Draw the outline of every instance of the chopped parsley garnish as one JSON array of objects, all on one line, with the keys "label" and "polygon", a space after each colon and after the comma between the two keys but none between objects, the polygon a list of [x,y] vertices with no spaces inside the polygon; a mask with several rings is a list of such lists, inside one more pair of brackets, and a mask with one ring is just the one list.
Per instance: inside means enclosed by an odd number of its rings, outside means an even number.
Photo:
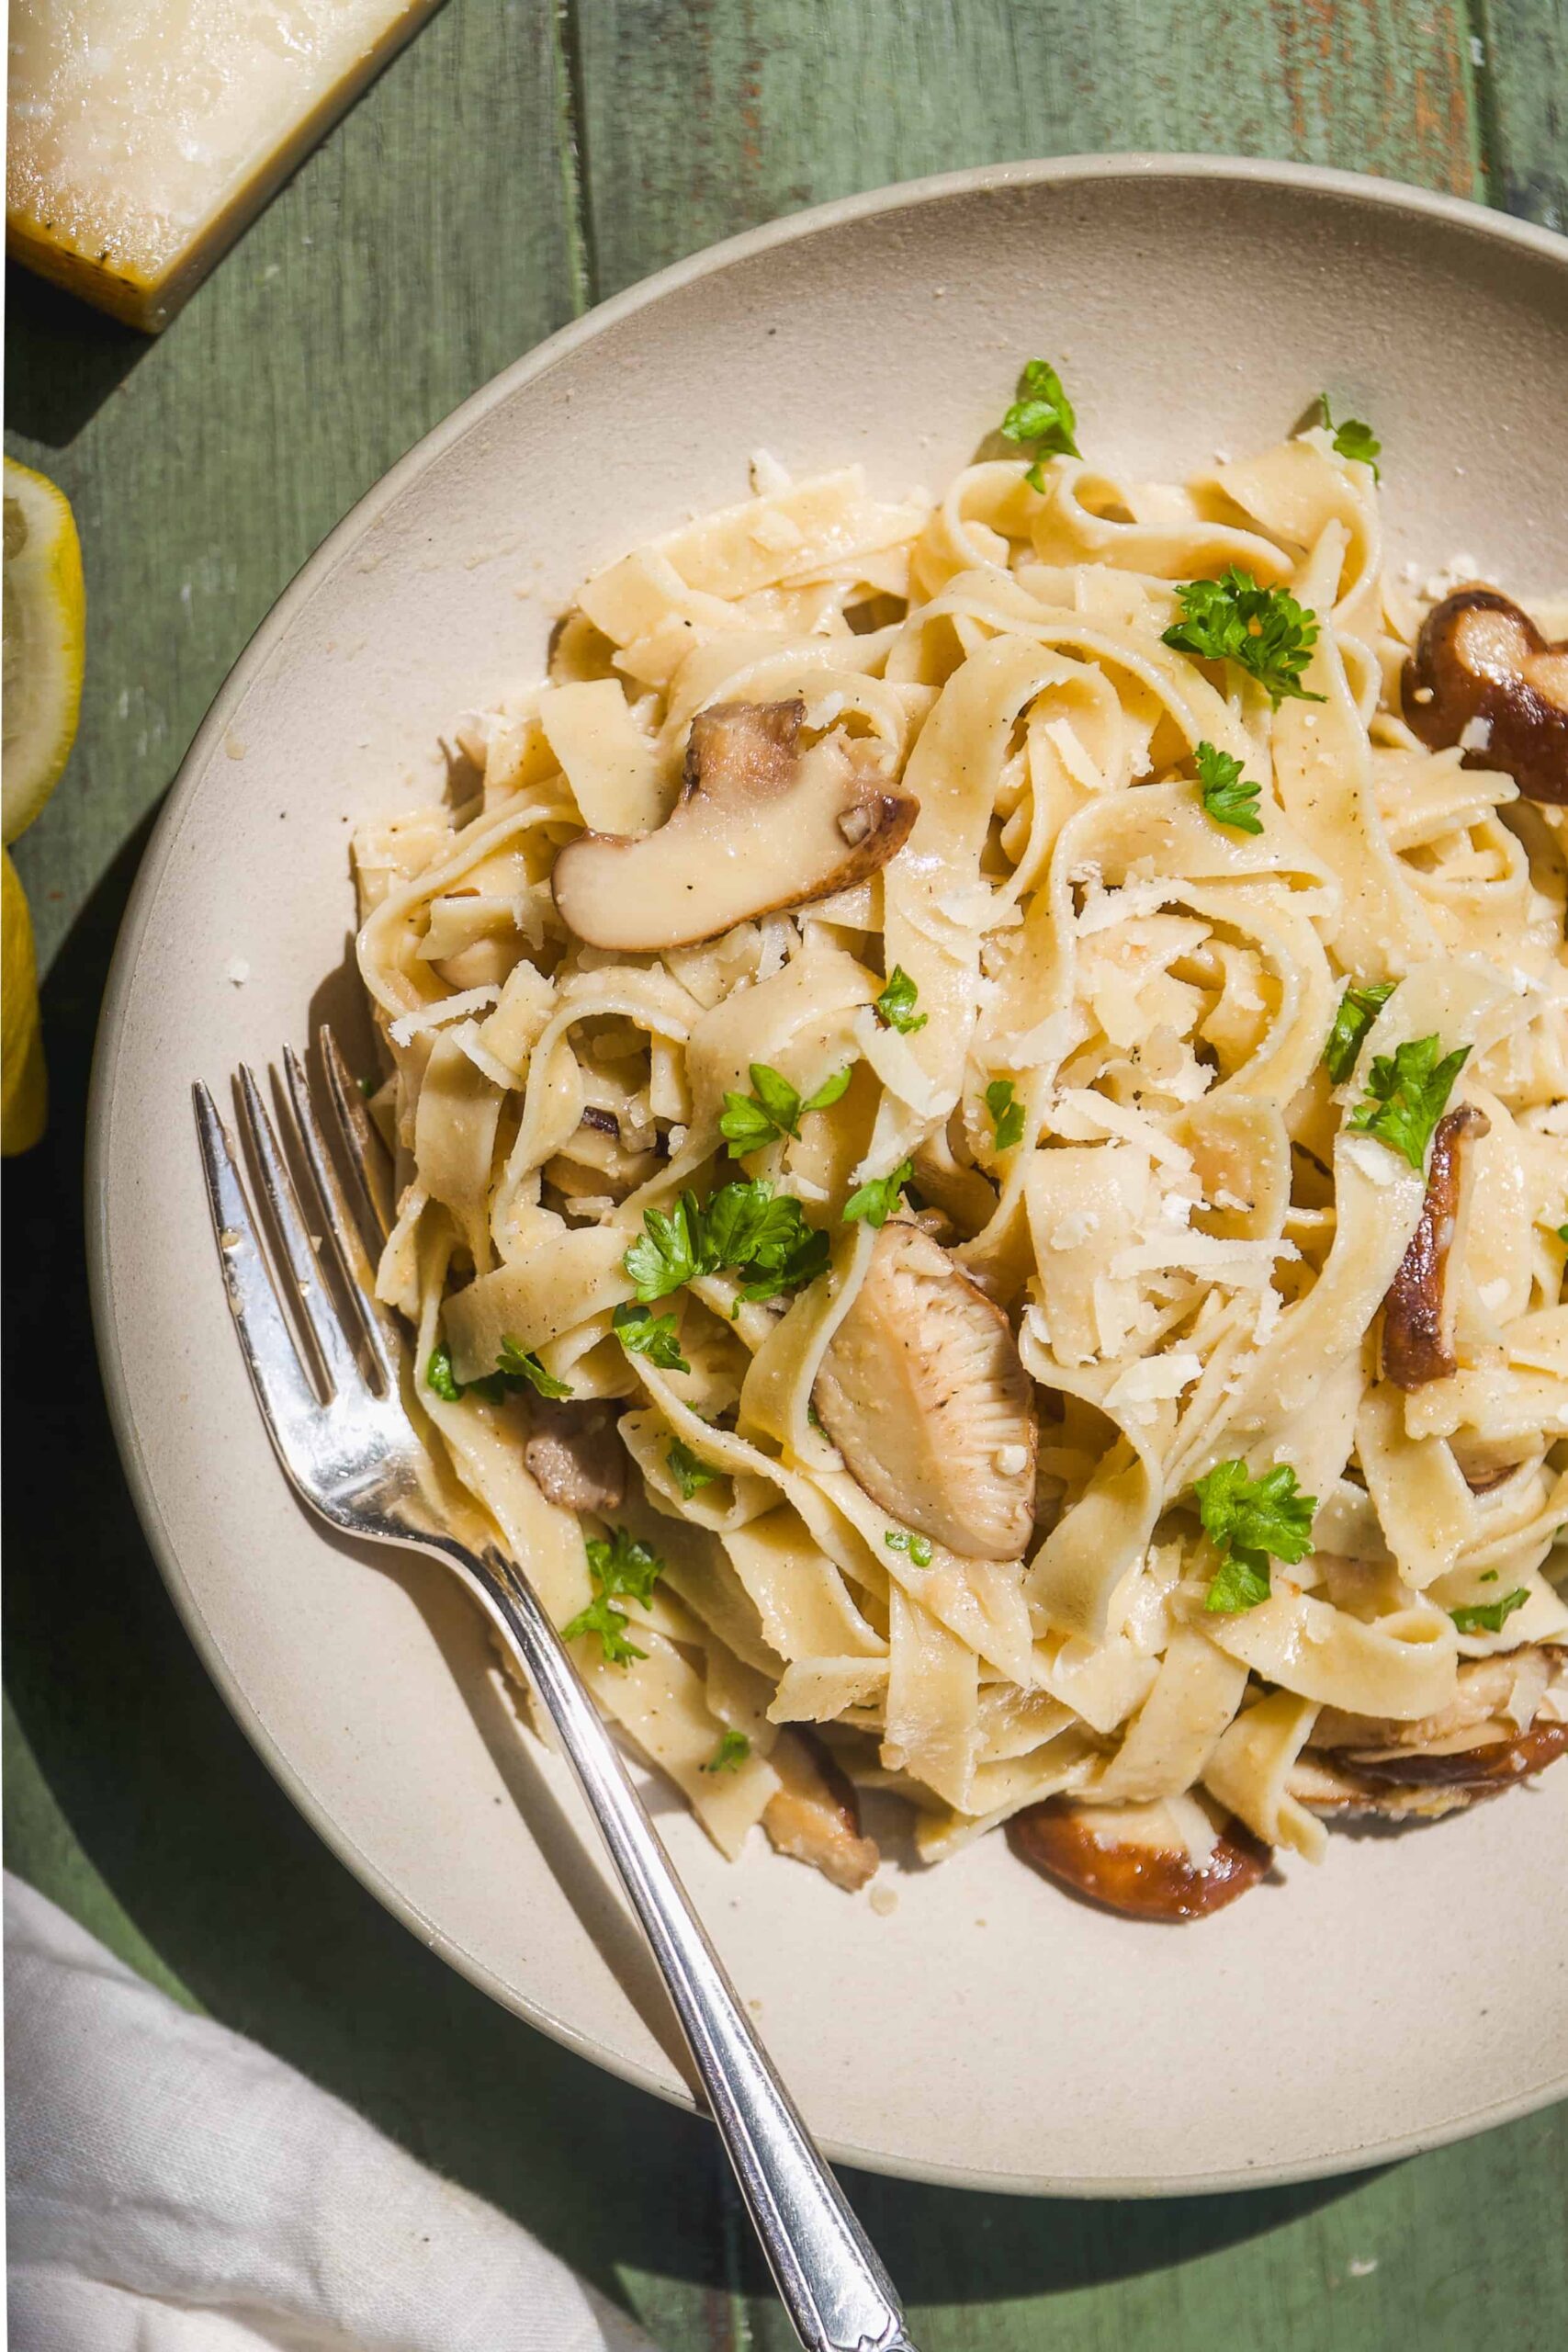
[{"label": "chopped parsley garnish", "polygon": [[637,1299],[647,1303],[666,1295],[692,1279],[702,1270],[702,1212],[694,1193],[687,1191],[669,1214],[651,1208],[644,1210],[644,1234],[630,1244],[623,1259],[624,1269],[636,1284]]},{"label": "chopped parsley garnish", "polygon": [[516,1340],[503,1336],[496,1372],[465,1383],[457,1380],[453,1370],[449,1349],[444,1341],[434,1348],[426,1367],[426,1384],[433,1393],[446,1402],[457,1402],[465,1394],[475,1394],[492,1405],[502,1402],[506,1395],[528,1385],[544,1397],[555,1399],[571,1396],[570,1385],[548,1374],[536,1353],[523,1351]]},{"label": "chopped parsley garnish", "polygon": [[1199,579],[1178,587],[1182,618],[1162,633],[1162,643],[1198,658],[1231,661],[1263,685],[1275,707],[1289,696],[1320,702],[1326,697],[1308,691],[1301,682],[1319,633],[1316,616],[1281,589],[1260,589],[1250,575],[1233,565],[1215,579]]},{"label": "chopped parsley garnish", "polygon": [[1555,1228],[1557,1238],[1568,1245],[1568,1222]]},{"label": "chopped parsley garnish", "polygon": [[672,1437],[666,1453],[666,1464],[680,1487],[682,1498],[689,1501],[700,1488],[716,1481],[721,1474],[704,1461],[680,1437]]},{"label": "chopped parsley garnish", "polygon": [[889,1530],[885,1532],[885,1544],[894,1552],[907,1554],[915,1566],[925,1567],[931,1565],[932,1557],[932,1544],[924,1534],[903,1530]]},{"label": "chopped parsley garnish", "polygon": [[918,1000],[918,986],[900,965],[896,964],[883,989],[874,1001],[874,1009],[880,1023],[905,1035],[913,1034],[925,1025],[929,1015],[913,1011]]},{"label": "chopped parsley garnish", "polygon": [[1076,413],[1055,368],[1041,358],[1029,359],[1018,382],[1018,396],[1004,415],[1000,429],[1002,436],[1017,444],[1033,443],[1035,456],[1024,477],[1036,491],[1043,491],[1043,459],[1055,454],[1080,456],[1075,438]]},{"label": "chopped parsley garnish", "polygon": [[696,1277],[731,1269],[748,1271],[752,1278],[741,1289],[746,1299],[764,1299],[803,1287],[827,1266],[829,1237],[808,1227],[799,1202],[790,1194],[776,1195],[768,1182],[735,1182],[719,1189],[704,1208],[688,1190],[670,1214],[652,1209],[644,1212],[644,1234],[629,1246],[622,1262],[644,1304],[663,1297]]},{"label": "chopped parsley garnish", "polygon": [[1517,1610],[1526,1605],[1530,1598],[1528,1589],[1520,1588],[1508,1592],[1492,1603],[1460,1606],[1449,1612],[1457,1630],[1461,1634],[1500,1634],[1507,1618]]},{"label": "chopped parsley garnish", "polygon": [[1370,1133],[1404,1156],[1418,1173],[1424,1169],[1426,1150],[1471,1048],[1465,1045],[1442,1057],[1440,1037],[1436,1035],[1399,1045],[1393,1056],[1374,1056],[1367,1081],[1370,1098],[1353,1112],[1348,1125],[1352,1130]]},{"label": "chopped parsley garnish", "polygon": [[615,1308],[613,1319],[614,1328],[627,1353],[644,1356],[658,1369],[689,1373],[692,1366],[681,1353],[676,1318],[673,1313],[654,1318],[648,1306],[627,1302]]},{"label": "chopped parsley garnish", "polygon": [[607,1539],[588,1540],[585,1548],[595,1595],[587,1607],[561,1629],[564,1640],[597,1634],[605,1663],[624,1665],[648,1655],[626,1639],[627,1615],[612,1604],[617,1599],[629,1596],[647,1608],[664,1565],[658,1555],[631,1537],[626,1528],[615,1528]]},{"label": "chopped parsley garnish", "polygon": [[913,1175],[913,1159],[905,1159],[888,1176],[868,1180],[850,1194],[842,1212],[842,1222],[863,1221],[879,1229],[898,1204],[899,1195]]},{"label": "chopped parsley garnish", "polygon": [[536,1351],[523,1351],[518,1342],[503,1334],[497,1366],[498,1376],[511,1385],[528,1385],[540,1396],[548,1399],[568,1398],[572,1394],[570,1385],[552,1375],[546,1370]]},{"label": "chopped parsley garnish", "polygon": [[1310,1534],[1317,1498],[1299,1493],[1294,1471],[1289,1464],[1276,1464],[1255,1480],[1241,1459],[1220,1463],[1194,1485],[1202,1525],[1223,1557],[1211,1582],[1205,1606],[1215,1613],[1238,1613],[1262,1603],[1271,1594],[1269,1555],[1293,1566],[1314,1549]]},{"label": "chopped parsley garnish", "polygon": [[713,1774],[737,1770],[750,1755],[750,1742],[746,1735],[733,1728],[726,1728],[721,1735],[713,1755],[700,1769],[703,1772]]},{"label": "chopped parsley garnish", "polygon": [[1393,981],[1349,985],[1342,998],[1322,1057],[1335,1085],[1343,1084],[1353,1071],[1366,1034],[1398,983]]},{"label": "chopped parsley garnish", "polygon": [[996,1148],[999,1152],[1010,1149],[1022,1140],[1025,1125],[1025,1112],[1022,1104],[1015,1101],[1015,1089],[1013,1080],[1002,1079],[993,1081],[987,1087],[985,1102],[993,1123]]},{"label": "chopped parsley garnish", "polygon": [[1347,419],[1337,425],[1333,417],[1327,393],[1319,394],[1325,426],[1333,434],[1333,448],[1343,458],[1370,465],[1376,480],[1381,481],[1381,472],[1376,462],[1382,448],[1381,441],[1375,436],[1370,425],[1361,420]]},{"label": "chopped parsley garnish", "polygon": [[719,1130],[741,1158],[787,1136],[799,1136],[799,1120],[804,1114],[824,1110],[840,1099],[850,1083],[852,1065],[832,1074],[811,1096],[803,1100],[796,1089],[775,1069],[766,1064],[749,1066],[753,1091],[750,1096],[727,1090]]},{"label": "chopped parsley garnish", "polygon": [[1216,823],[1251,834],[1261,834],[1264,829],[1257,809],[1261,787],[1257,782],[1243,781],[1243,761],[1224,752],[1208,741],[1201,741],[1194,750],[1201,801],[1206,814]]}]

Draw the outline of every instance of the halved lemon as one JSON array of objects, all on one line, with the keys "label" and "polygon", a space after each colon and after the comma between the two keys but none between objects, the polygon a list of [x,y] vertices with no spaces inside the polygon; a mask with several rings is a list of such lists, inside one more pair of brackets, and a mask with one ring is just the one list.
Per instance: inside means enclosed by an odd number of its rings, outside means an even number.
[{"label": "halved lemon", "polygon": [[84,663],[85,601],[79,543],[69,503],[53,482],[6,458],[4,467],[3,749],[0,770],[4,842],[11,844],[39,812],[65,764],[75,732]]},{"label": "halved lemon", "polygon": [[3,1073],[3,1097],[0,1101],[0,1147],[6,1156],[25,1151],[39,1139],[45,1124],[47,1096],[33,935],[27,899],[8,851],[0,850],[0,1069]]}]

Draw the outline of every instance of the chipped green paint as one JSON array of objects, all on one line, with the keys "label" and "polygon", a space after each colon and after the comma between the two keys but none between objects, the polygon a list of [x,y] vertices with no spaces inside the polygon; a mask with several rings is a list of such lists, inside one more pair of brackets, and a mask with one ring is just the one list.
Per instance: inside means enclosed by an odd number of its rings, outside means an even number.
[{"label": "chipped green paint", "polygon": [[[350,2098],[418,2154],[515,2214],[637,2311],[665,2352],[787,2352],[788,2340],[706,2130],[614,2082],[503,2016],[389,1919],[306,1830],[224,1713],[164,1599],[130,1514],[96,1388],[84,1368],[68,1420],[36,1364],[90,1364],[77,1200],[83,1097],[98,993],[146,818],[247,635],[326,529],[401,450],[499,368],[595,298],[749,222],[885,180],[1015,155],[1143,147],[1300,156],[1484,197],[1554,226],[1568,222],[1568,18],[1549,0],[1220,0],[1205,10],[1147,0],[450,0],[152,345],[12,273],[7,397],[15,453],[59,479],[77,506],[89,578],[89,669],[81,741],[53,803],[20,849],[45,956],[56,1114],[44,1146],[5,1170],[8,1272],[7,1828],[10,1859],[133,1961]],[[1142,2205],[994,2199],[860,2179],[855,2199],[908,2295],[922,2352],[1532,2352],[1558,2337],[1568,2304],[1568,2117],[1559,2112],[1352,2183]]]}]

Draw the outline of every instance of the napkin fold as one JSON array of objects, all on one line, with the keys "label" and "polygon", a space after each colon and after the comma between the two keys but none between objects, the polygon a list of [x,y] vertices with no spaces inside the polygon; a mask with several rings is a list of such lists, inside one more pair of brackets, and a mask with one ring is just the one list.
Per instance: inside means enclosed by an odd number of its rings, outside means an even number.
[{"label": "napkin fold", "polygon": [[38,1891],[7,1874],[5,1884],[9,2352],[654,2352],[642,2333],[519,2227],[471,2194],[427,2171],[345,2106],[246,2040],[179,2007],[139,1977]]}]

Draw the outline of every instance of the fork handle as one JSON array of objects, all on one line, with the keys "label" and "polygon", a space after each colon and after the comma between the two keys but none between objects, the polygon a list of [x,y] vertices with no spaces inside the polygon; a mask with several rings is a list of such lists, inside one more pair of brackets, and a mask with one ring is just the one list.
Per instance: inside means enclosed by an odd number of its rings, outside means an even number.
[{"label": "fork handle", "polygon": [[672,1866],[612,1739],[562,1643],[526,1581],[496,1560],[474,1555],[451,1540],[428,1544],[464,1572],[501,1636],[543,1702],[658,1962],[739,2186],[791,2322],[807,2352],[914,2352],[893,2287],[761,2046]]}]

